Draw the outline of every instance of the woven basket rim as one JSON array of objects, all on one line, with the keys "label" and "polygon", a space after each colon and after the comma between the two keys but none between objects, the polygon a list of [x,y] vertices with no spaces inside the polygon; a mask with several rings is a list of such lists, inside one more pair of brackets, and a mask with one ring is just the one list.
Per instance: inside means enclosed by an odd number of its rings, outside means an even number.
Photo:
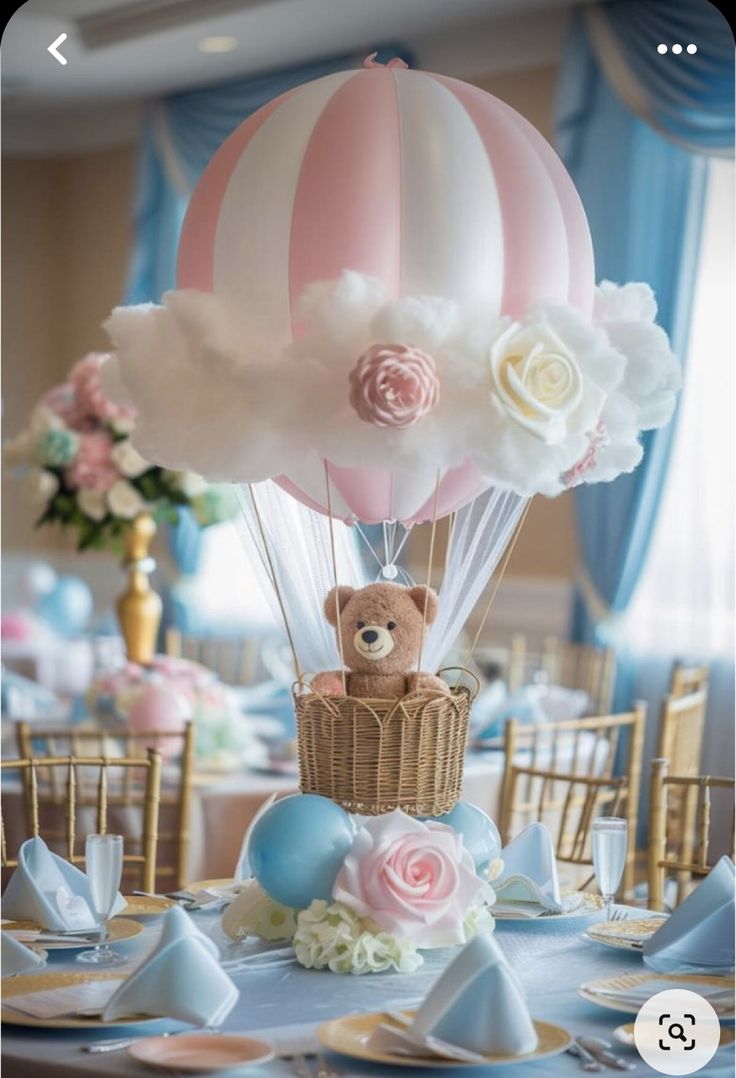
[{"label": "woven basket rim", "polygon": [[[407,693],[394,697],[357,697],[346,694],[325,697],[329,701],[356,701],[370,706],[377,705],[382,707],[395,704],[403,700],[427,697],[444,698],[449,695],[442,690],[430,688],[418,688]],[[464,671],[476,682],[475,689],[463,684],[448,685],[450,698],[464,693],[468,695],[471,705],[480,690],[480,681],[472,671]],[[292,694],[294,698],[309,696],[319,699],[325,699],[323,695],[314,690],[303,675],[292,683]],[[463,669],[458,667],[443,667],[438,672],[437,677],[445,672]]]}]

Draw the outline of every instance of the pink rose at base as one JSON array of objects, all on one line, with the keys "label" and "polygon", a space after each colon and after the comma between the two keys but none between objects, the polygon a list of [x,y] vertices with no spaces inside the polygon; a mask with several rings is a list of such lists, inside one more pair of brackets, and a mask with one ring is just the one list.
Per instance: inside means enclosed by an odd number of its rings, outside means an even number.
[{"label": "pink rose at base", "polygon": [[415,424],[439,403],[440,385],[434,360],[430,355],[412,346],[401,344],[373,345],[360,356],[350,374],[350,404],[362,420],[380,427],[404,428]]},{"label": "pink rose at base", "polygon": [[91,429],[94,425],[93,417],[89,416],[86,410],[79,401],[73,387],[68,381],[55,386],[42,395],[39,403],[48,407],[69,427],[75,430]]},{"label": "pink rose at base", "polygon": [[66,473],[66,481],[71,488],[81,490],[92,490],[103,493],[107,492],[120,478],[120,473],[111,456],[113,442],[106,430],[94,430],[80,434],[78,454]]},{"label": "pink rose at base", "polygon": [[398,938],[408,938],[419,948],[445,947],[465,942],[463,921],[470,908],[485,897],[491,904],[495,898],[492,889],[476,875],[472,857],[463,845],[462,837],[447,825],[420,821],[397,811],[366,820],[356,834],[353,846],[337,876],[334,889],[334,899]]}]

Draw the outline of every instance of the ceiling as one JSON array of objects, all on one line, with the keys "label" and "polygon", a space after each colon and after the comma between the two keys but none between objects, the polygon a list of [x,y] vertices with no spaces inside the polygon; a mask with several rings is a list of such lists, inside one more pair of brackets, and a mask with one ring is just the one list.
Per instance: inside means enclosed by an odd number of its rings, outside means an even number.
[{"label": "ceiling", "polygon": [[[564,40],[568,0],[127,0],[27,0],[7,23],[2,42],[4,152],[58,152],[133,138],[141,101],[168,92],[315,59],[325,55],[367,48],[371,43],[398,39],[414,47],[422,66],[461,76],[555,62]],[[228,35],[238,40],[233,52],[203,54],[197,47],[203,36]],[[46,49],[63,32],[69,36],[59,48],[69,62],[62,67]]]}]

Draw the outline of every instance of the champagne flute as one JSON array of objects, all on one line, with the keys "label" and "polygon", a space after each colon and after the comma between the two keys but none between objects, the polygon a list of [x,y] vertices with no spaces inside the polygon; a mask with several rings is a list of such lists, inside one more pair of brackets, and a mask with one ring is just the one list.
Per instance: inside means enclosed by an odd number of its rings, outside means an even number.
[{"label": "champagne flute", "polygon": [[612,817],[599,817],[593,821],[593,861],[597,883],[605,902],[606,920],[610,920],[614,896],[620,884],[626,860],[628,837],[628,824],[626,818]]},{"label": "champagne flute", "polygon": [[86,837],[85,856],[85,865],[94,912],[99,921],[100,937],[93,950],[80,952],[76,961],[101,965],[112,965],[122,963],[125,959],[106,944],[107,934],[107,922],[113,910],[121,881],[123,864],[123,835],[91,834]]}]

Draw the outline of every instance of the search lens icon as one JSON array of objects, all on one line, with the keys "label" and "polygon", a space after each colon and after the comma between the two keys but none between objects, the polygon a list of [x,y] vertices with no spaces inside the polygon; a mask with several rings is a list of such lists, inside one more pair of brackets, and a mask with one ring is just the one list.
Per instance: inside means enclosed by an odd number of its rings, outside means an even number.
[{"label": "search lens icon", "polygon": [[668,1028],[668,1037],[673,1040],[676,1039],[684,1041],[688,1039],[685,1034],[683,1026],[678,1023],[671,1023]]}]

